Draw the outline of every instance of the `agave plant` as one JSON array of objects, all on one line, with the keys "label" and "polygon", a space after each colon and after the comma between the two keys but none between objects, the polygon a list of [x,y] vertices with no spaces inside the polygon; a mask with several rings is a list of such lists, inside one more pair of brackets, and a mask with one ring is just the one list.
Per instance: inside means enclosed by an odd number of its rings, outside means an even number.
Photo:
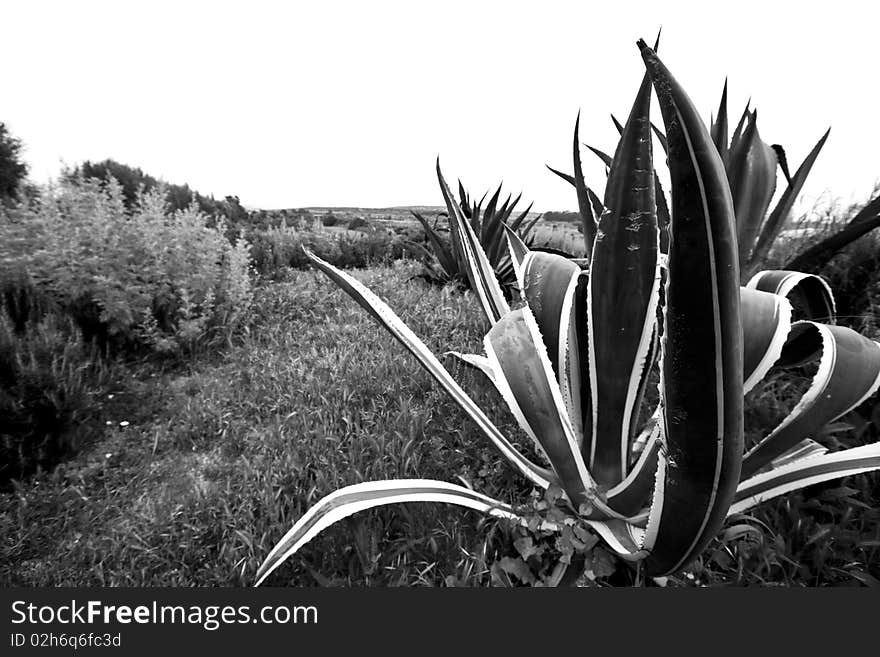
[{"label": "agave plant", "polygon": [[[527,244],[531,239],[531,233],[538,219],[527,220],[532,204],[514,217],[514,211],[522,195],[511,200],[510,194],[500,206],[501,184],[483,209],[483,203],[488,193],[481,198],[479,202],[473,201],[459,180],[459,201],[457,205],[464,217],[468,220],[503,287],[509,295],[515,282],[513,267],[507,252],[504,225],[517,232]],[[425,278],[431,281],[444,283],[455,281],[465,286],[470,285],[467,273],[467,261],[457,234],[453,227],[453,218],[448,214],[450,240],[444,240],[437,228],[419,213],[411,211],[423,227],[436,262],[425,261]]]},{"label": "agave plant", "polygon": [[[859,404],[880,385],[880,345],[849,329],[806,321],[792,322],[792,305],[785,296],[796,291],[833,309],[833,301],[818,279],[806,275],[768,274],[741,288],[733,200],[720,155],[688,96],[649,46],[638,41],[647,71],[615,152],[599,222],[595,226],[589,271],[561,256],[532,251],[511,231],[506,231],[508,251],[520,295],[510,305],[474,230],[455,202],[438,166],[437,174],[472,286],[491,326],[483,341],[485,353],[457,355],[482,371],[499,392],[542,461],[535,463],[496,427],[417,336],[383,302],[353,277],[310,254],[312,261],[398,339],[455,400],[514,468],[540,489],[559,488],[570,519],[589,525],[621,558],[643,564],[645,574],[656,577],[679,571],[698,555],[729,515],[799,487],[880,467],[880,443],[831,453],[810,438],[815,429]],[[409,501],[444,501],[500,517],[524,519],[521,508],[454,484],[428,479],[360,483],[329,494],[303,515],[271,551],[256,574],[258,584],[313,537],[342,518],[376,506]],[[819,367],[809,390],[782,424],[748,450],[743,435],[743,396],[774,364],[793,365],[818,359]],[[658,97],[667,134],[672,199],[668,227],[662,225],[652,159],[649,111],[652,85]],[[640,427],[638,419],[655,354],[659,354],[659,403],[651,421]],[[663,230],[668,230],[668,252],[660,248]]]},{"label": "agave plant", "polygon": [[[761,139],[757,124],[757,110],[747,104],[733,132],[729,135],[727,100],[727,85],[725,81],[716,117],[711,120],[710,134],[722,160],[731,189],[737,226],[738,253],[742,282],[748,281],[765,266],[773,246],[790,221],[794,205],[818,156],[830,133],[829,127],[792,175],[789,168],[785,151],[779,144],[769,145]],[[838,252],[852,242],[880,226],[880,196],[876,196],[862,208],[845,227],[796,255],[783,266],[785,270],[815,272]],[[576,121],[574,143],[574,176],[549,168],[577,189],[579,211],[585,226],[584,234],[587,244],[593,243],[590,233],[604,210],[603,202],[585,183],[581,167],[578,131],[579,121]],[[787,183],[772,209],[771,205],[777,190],[777,166]],[[610,169],[614,159],[597,148],[586,145]],[[666,136],[656,126],[652,126],[661,146],[667,148]],[[657,185],[662,221],[665,200]],[[612,114],[612,120],[620,133],[623,127]]]},{"label": "agave plant", "polygon": [[[744,279],[750,278],[763,266],[772,246],[788,221],[795,201],[802,188],[811,169],[831,130],[825,132],[798,168],[794,175],[790,175],[784,150],[778,145],[770,146],[761,139],[757,125],[757,110],[753,110],[747,105],[728,143],[727,83],[725,83],[716,119],[712,121],[711,134],[726,169],[733,197],[737,226],[740,265]],[[777,186],[777,166],[783,171],[787,185],[774,208],[768,214]]]}]

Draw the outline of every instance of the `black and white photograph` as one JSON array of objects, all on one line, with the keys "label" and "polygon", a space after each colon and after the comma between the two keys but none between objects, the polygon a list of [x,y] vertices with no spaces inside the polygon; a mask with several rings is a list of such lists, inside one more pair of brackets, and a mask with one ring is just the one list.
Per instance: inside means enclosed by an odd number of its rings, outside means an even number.
[{"label": "black and white photograph", "polygon": [[[672,589],[869,588],[880,586],[880,98],[876,36],[880,6],[874,3],[473,1],[135,2],[34,0],[0,4],[0,587],[20,591],[54,589],[267,589],[512,588]],[[120,612],[83,603],[82,615],[125,624]],[[12,623],[49,622],[23,605],[13,606]],[[11,625],[13,648],[37,635]],[[297,607],[290,622],[309,622],[309,609]]]}]

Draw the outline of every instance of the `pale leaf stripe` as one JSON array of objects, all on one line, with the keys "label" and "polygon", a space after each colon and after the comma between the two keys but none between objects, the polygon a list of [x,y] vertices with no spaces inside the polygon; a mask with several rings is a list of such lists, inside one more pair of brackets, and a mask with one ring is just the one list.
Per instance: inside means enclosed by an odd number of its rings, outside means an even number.
[{"label": "pale leaf stripe", "polygon": [[728,515],[739,513],[772,498],[808,486],[839,478],[880,469],[880,443],[871,444],[817,456],[810,456],[770,471],[758,474],[740,483],[733,503],[728,511]]},{"label": "pale leaf stripe", "polygon": [[356,513],[376,507],[405,502],[442,502],[470,508],[493,516],[514,519],[521,518],[509,505],[461,486],[433,480],[414,479],[410,480],[391,480],[361,483],[342,488],[321,499],[302,516],[276,545],[264,561],[257,574],[257,587],[286,560],[317,535],[335,523]]}]

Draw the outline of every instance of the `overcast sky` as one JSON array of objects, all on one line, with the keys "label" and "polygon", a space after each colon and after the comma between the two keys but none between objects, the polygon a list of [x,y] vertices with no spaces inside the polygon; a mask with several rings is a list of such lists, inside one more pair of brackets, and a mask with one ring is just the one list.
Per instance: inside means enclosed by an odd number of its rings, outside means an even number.
[{"label": "overcast sky", "polygon": [[[33,180],[43,182],[58,175],[61,165],[112,158],[217,197],[235,193],[246,206],[270,208],[328,205],[375,207],[442,203],[432,166],[438,154],[448,179],[461,178],[470,190],[480,193],[500,181],[542,210],[575,208],[574,190],[545,169],[545,163],[570,171],[572,125],[580,109],[582,140],[610,151],[617,137],[608,113],[624,120],[644,70],[635,41],[664,29],[659,54],[708,119],[717,107],[725,75],[730,83],[730,112],[735,120],[751,95],[764,141],[783,144],[793,171],[829,125],[833,129],[804,192],[806,203],[826,193],[845,200],[866,198],[880,174],[880,150],[877,27],[880,22],[880,2],[821,2],[602,2],[391,2],[386,0],[279,2],[52,2],[23,0],[2,3],[0,119],[24,142]],[[584,155],[588,182],[601,189],[605,170],[588,152]]]}]

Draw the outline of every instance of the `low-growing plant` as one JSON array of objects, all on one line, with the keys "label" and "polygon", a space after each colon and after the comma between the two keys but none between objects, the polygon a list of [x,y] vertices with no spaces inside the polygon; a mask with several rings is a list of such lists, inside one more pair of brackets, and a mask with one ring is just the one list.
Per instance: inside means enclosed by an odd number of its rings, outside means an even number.
[{"label": "low-growing plant", "polygon": [[[478,201],[472,200],[459,180],[459,197],[458,206],[463,215],[469,222],[504,289],[510,294],[515,284],[515,276],[512,263],[508,257],[504,233],[504,225],[515,231],[526,244],[532,243],[532,231],[539,217],[526,221],[531,208],[531,204],[520,214],[513,216],[521,195],[512,200],[510,194],[500,206],[501,184],[483,209],[483,204],[488,192]],[[453,226],[454,219],[447,213],[447,221],[449,238],[445,238],[435,222],[434,226],[418,212],[411,212],[423,227],[432,253],[424,261],[425,272],[423,276],[426,280],[442,284],[454,282],[464,287],[468,287],[467,259]]]},{"label": "low-growing plant", "polygon": [[[311,261],[397,338],[468,414],[515,469],[547,494],[543,516],[535,525],[533,508],[512,505],[459,485],[423,479],[367,482],[345,487],[323,498],[301,517],[267,556],[257,574],[258,585],[312,538],[337,521],[372,507],[407,501],[442,501],[577,539],[568,546],[586,553],[593,532],[620,558],[640,565],[639,573],[652,578],[676,573],[695,560],[727,520],[762,502],[804,486],[880,468],[880,443],[833,451],[817,442],[819,428],[863,402],[880,384],[880,345],[846,328],[809,321],[792,322],[793,304],[811,317],[833,316],[833,299],[819,278],[791,272],[762,272],[741,289],[736,220],[729,182],[719,152],[688,96],[650,48],[639,42],[647,71],[615,152],[598,222],[583,226],[593,237],[588,271],[562,256],[529,250],[511,229],[505,233],[520,296],[509,303],[480,240],[436,168],[452,227],[465,259],[467,277],[491,326],[484,340],[485,354],[454,354],[483,372],[501,395],[543,463],[536,462],[499,430],[424,344],[385,303],[355,279],[310,253]],[[819,361],[808,391],[779,426],[751,446],[744,439],[744,397],[774,366],[793,366]],[[658,96],[666,131],[673,205],[665,216],[653,166],[649,112],[652,85]],[[659,403],[647,423],[640,412],[656,362],[659,376]],[[545,581],[558,584],[565,575],[553,569]],[[514,563],[506,571],[529,575]],[[576,178],[580,202],[585,185]]]}]

